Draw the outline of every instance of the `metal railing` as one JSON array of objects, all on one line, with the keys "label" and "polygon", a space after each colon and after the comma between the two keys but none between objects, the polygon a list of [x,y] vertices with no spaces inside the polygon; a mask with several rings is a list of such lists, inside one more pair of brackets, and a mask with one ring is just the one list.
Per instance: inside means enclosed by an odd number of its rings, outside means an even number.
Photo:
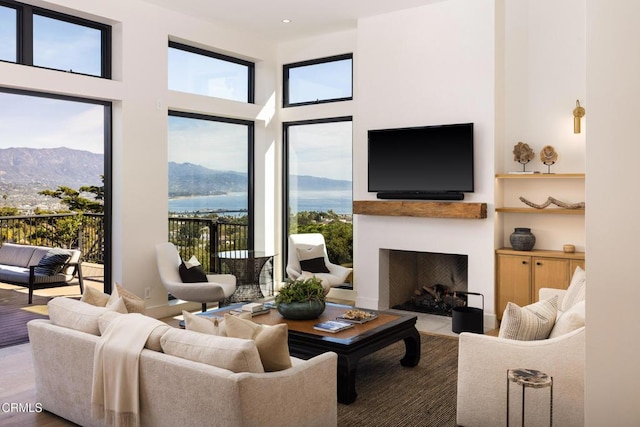
[{"label": "metal railing", "polygon": [[[83,261],[104,264],[104,242],[105,230],[103,214],[81,213],[14,216],[0,217],[0,243],[5,242],[53,247],[76,248],[81,250]],[[219,271],[219,264],[215,256],[216,252],[235,250],[248,249],[248,224],[220,222],[216,219],[198,218],[169,217],[169,226],[168,239],[177,246],[183,259],[187,259],[194,255],[199,259],[206,271]]]}]

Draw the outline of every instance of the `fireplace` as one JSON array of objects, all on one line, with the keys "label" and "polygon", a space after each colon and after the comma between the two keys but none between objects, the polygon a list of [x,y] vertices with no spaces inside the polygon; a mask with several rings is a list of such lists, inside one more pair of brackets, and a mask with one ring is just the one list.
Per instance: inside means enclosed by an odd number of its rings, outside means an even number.
[{"label": "fireplace", "polygon": [[390,308],[447,316],[451,316],[451,311],[453,307],[467,306],[466,292],[468,288],[468,255],[396,250],[382,251],[388,255],[389,289],[389,304]]}]

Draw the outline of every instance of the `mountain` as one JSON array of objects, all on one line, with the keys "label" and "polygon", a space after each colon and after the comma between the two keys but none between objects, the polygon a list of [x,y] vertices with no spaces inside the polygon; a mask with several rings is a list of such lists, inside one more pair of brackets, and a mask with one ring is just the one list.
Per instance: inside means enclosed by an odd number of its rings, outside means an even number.
[{"label": "mountain", "polygon": [[[174,197],[194,195],[212,195],[233,192],[247,192],[247,174],[238,172],[213,170],[208,168],[190,163],[181,163],[169,162],[169,197]],[[290,190],[295,191],[328,191],[351,190],[351,181],[341,180],[336,180],[305,175],[294,175],[290,181]]]},{"label": "mountain", "polygon": [[84,185],[102,185],[101,177],[104,169],[104,155],[93,153],[87,151],[71,149],[64,147],[49,149],[13,148],[0,149],[0,191],[11,189],[15,190],[21,188],[36,190],[49,189],[54,189],[62,185],[76,189]]}]

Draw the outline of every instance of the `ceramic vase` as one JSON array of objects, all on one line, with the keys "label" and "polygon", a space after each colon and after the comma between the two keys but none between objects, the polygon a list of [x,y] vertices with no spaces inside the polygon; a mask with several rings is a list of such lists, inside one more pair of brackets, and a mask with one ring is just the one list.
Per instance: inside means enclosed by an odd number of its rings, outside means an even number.
[{"label": "ceramic vase", "polygon": [[523,251],[530,251],[534,247],[536,240],[535,235],[532,234],[530,228],[515,228],[514,232],[510,236],[510,242],[513,249]]}]

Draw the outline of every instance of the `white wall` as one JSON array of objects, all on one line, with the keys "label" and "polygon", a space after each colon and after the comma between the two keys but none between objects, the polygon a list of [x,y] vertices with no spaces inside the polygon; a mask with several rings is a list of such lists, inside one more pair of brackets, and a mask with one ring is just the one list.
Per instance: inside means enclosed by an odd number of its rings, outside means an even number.
[{"label": "white wall", "polygon": [[[113,24],[114,47],[113,51],[114,79],[110,80],[71,75],[63,72],[45,70],[0,62],[0,82],[1,86],[110,100],[114,102],[113,168],[113,279],[142,297],[145,287],[151,288],[151,298],[147,303],[154,315],[164,315],[166,310],[166,292],[160,282],[156,268],[154,245],[167,239],[167,197],[168,187],[167,164],[167,110],[173,109],[256,121],[256,183],[260,186],[256,200],[256,239],[257,249],[275,250],[272,234],[275,206],[272,198],[264,197],[275,192],[274,159],[271,153],[275,141],[274,104],[276,87],[275,46],[249,35],[232,31],[208,22],[176,14],[138,0],[115,0],[108,2],[86,2],[82,0],[59,0],[52,2],[37,2],[44,7]],[[198,41],[197,46],[239,56],[256,62],[258,74],[255,105],[172,92],[167,89],[167,43],[170,38],[182,41]]]},{"label": "white wall", "polygon": [[[379,263],[379,249],[394,249],[469,254],[469,290],[483,293],[488,302],[494,301],[494,272],[493,251],[494,247],[493,204],[494,195],[495,69],[495,9],[493,0],[451,0],[422,7],[364,19],[358,21],[357,78],[357,115],[354,144],[354,200],[375,199],[375,193],[367,193],[367,131],[371,129],[470,122],[474,122],[475,140],[475,192],[466,194],[466,201],[485,202],[489,205],[489,219],[478,220],[385,217],[356,215],[354,235],[354,281],[358,293],[357,304],[368,308],[386,308],[383,299],[385,290],[379,288],[379,271],[385,267]],[[487,312],[493,312],[493,303],[488,303]]]},{"label": "white wall", "polygon": [[[505,91],[504,136],[502,156],[496,169],[497,173],[522,170],[522,166],[513,160],[513,146],[521,141],[529,144],[537,156],[527,165],[527,170],[546,172],[547,168],[539,159],[540,150],[547,145],[554,146],[559,155],[557,163],[550,168],[552,173],[581,173],[585,171],[585,139],[588,119],[582,121],[582,134],[573,134],[573,111],[576,99],[586,104],[585,0],[570,0],[559,2],[552,0],[507,0],[505,4],[505,58],[504,87]],[[529,227],[536,236],[536,249],[561,250],[564,243],[574,244],[578,251],[586,251],[584,216],[538,215],[506,214],[501,217],[498,240],[500,246],[509,246],[509,236],[515,227]],[[504,191],[505,199],[496,203],[514,207],[528,207],[517,198],[523,196],[536,203],[542,203],[550,196],[569,203],[584,202],[584,180],[539,182],[507,181],[498,182],[499,194]]]},{"label": "white wall", "polygon": [[586,66],[588,103],[584,105],[588,124],[587,141],[587,241],[589,245],[587,256],[589,283],[587,290],[587,315],[589,323],[586,338],[586,425],[596,427],[607,425],[627,427],[640,425],[640,406],[638,402],[640,386],[640,372],[637,368],[640,345],[638,306],[640,299],[640,288],[635,267],[638,257],[637,243],[640,236],[640,223],[637,215],[640,205],[635,186],[640,182],[637,104],[640,94],[640,55],[636,49],[629,49],[640,42],[640,2],[613,2],[606,0],[586,0],[587,14],[587,61]]}]

